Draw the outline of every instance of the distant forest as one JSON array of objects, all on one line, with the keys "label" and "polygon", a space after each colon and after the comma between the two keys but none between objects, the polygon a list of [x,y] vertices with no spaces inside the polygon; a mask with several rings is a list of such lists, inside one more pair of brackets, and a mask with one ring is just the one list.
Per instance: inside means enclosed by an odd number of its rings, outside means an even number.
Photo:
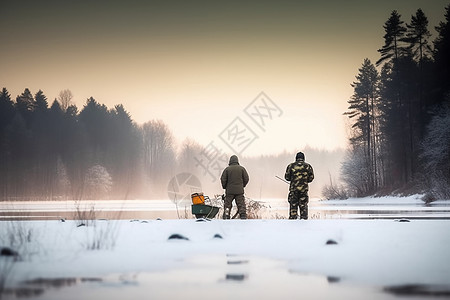
[{"label": "distant forest", "polygon": [[[394,10],[384,25],[384,45],[379,49],[380,57],[374,64],[368,59],[364,60],[352,85],[354,92],[348,102],[348,109],[345,113],[351,122],[350,148],[345,156],[341,149],[334,151],[304,150],[307,160],[315,167],[316,179],[311,185],[310,196],[319,197],[322,184],[324,198],[341,198],[379,194],[427,192],[427,201],[450,198],[450,4],[445,10],[445,19],[435,28],[437,35],[432,43],[427,18],[420,8],[406,25],[398,12]],[[51,199],[134,199],[168,198],[169,181],[178,174],[187,172],[198,177],[206,194],[222,193],[222,189],[217,179],[218,167],[212,179],[210,172],[199,167],[198,157],[208,149],[194,141],[186,140],[179,145],[174,139],[170,129],[163,121],[153,120],[141,125],[136,124],[122,104],[110,109],[90,97],[80,111],[73,103],[71,90],[64,90],[50,103],[41,89],[34,95],[28,88],[13,100],[7,89],[3,88],[0,93],[0,200]],[[274,176],[283,176],[286,165],[294,159],[295,153],[283,153],[278,155],[239,158],[250,174],[250,182],[246,192],[251,198],[286,197],[287,185]],[[339,168],[342,184],[336,179]],[[222,166],[227,166],[225,156]]]},{"label": "distant forest", "polygon": [[[91,97],[87,100],[80,112],[72,102],[72,94],[70,90],[62,90],[58,97],[50,105],[44,93],[40,89],[34,96],[28,88],[13,101],[7,89],[3,88],[0,93],[0,200],[104,199],[168,199],[168,191],[173,188],[167,185],[176,174],[185,173],[194,175],[199,179],[201,188],[206,195],[212,196],[223,193],[218,177],[222,169],[228,162],[228,156],[224,154],[220,168],[206,170],[199,166],[199,159],[208,146],[199,145],[196,141],[187,139],[179,145],[173,136],[170,129],[163,121],[153,120],[140,125],[136,124],[122,105],[117,105],[111,110]],[[278,155],[258,157],[240,157],[241,162],[250,173],[250,183],[246,191],[249,198],[284,198],[287,194],[287,185],[274,176],[283,177],[287,164],[294,160],[295,153],[283,153]],[[308,160],[315,166],[318,177],[311,190],[316,196],[320,196],[320,185],[327,183],[332,176],[338,176],[339,164],[343,156],[343,150],[323,151],[304,148]]]},{"label": "distant forest", "polygon": [[345,114],[350,118],[352,126],[350,141],[351,147],[342,166],[342,178],[348,193],[355,196],[361,196],[399,192],[427,192],[427,201],[438,199],[450,199],[450,3],[445,10],[445,20],[440,22],[435,28],[437,35],[432,43],[426,15],[421,9],[417,10],[408,23],[403,22],[401,16],[397,11],[393,11],[384,25],[384,45],[378,50],[380,57],[374,64],[368,59],[364,60],[352,85],[354,93],[348,101],[349,106]]}]

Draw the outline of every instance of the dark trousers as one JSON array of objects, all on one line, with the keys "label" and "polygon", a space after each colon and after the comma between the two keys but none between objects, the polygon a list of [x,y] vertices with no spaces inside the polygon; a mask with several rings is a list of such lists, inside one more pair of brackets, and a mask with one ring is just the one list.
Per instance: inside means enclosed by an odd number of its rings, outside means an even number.
[{"label": "dark trousers", "polygon": [[289,219],[297,219],[298,217],[298,210],[300,210],[300,219],[308,220],[308,204],[309,198],[307,193],[302,193],[299,191],[289,191],[288,201],[290,205],[289,215]]},{"label": "dark trousers", "polygon": [[230,219],[230,213],[232,208],[232,204],[233,200],[235,200],[240,218],[241,219],[247,219],[246,211],[246,207],[244,194],[227,194],[225,195],[224,204],[224,208],[223,219]]}]

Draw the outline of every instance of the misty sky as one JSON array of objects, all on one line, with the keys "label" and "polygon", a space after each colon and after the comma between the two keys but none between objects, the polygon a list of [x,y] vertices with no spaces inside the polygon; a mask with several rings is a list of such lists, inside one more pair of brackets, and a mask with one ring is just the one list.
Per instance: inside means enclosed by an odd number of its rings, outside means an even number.
[{"label": "misty sky", "polygon": [[[350,85],[366,56],[374,62],[379,58],[377,50],[383,45],[384,25],[393,9],[398,11],[407,23],[418,8],[422,8],[430,22],[429,29],[435,35],[434,26],[444,19],[444,9],[449,0],[369,1],[116,1],[0,1],[0,87],[6,87],[14,98],[28,87],[34,95],[41,88],[51,102],[62,89],[70,89],[74,95],[74,102],[80,110],[88,97],[92,97],[109,107],[122,103],[136,122],[141,124],[151,119],[160,119],[169,125],[178,141],[190,137],[205,146],[212,142],[230,153],[220,136],[237,118],[258,137],[244,150],[248,155],[277,153],[286,150],[294,152],[308,146],[330,149],[346,146],[347,138],[343,113],[347,108],[347,102],[353,91]],[[272,119],[267,118],[262,130],[244,111],[262,91],[279,109]]]}]

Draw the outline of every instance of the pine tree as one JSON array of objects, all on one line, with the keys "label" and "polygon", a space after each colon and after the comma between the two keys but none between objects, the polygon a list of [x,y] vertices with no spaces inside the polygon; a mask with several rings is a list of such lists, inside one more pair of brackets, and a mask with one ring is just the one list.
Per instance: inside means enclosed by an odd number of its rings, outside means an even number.
[{"label": "pine tree", "polygon": [[1,92],[0,93],[0,136],[3,131],[13,118],[15,113],[14,105],[10,95],[6,88],[3,88]]},{"label": "pine tree", "polygon": [[434,57],[436,69],[435,74],[435,80],[437,84],[436,88],[439,94],[437,95],[436,99],[430,106],[438,103],[442,103],[449,100],[450,98],[445,95],[450,94],[450,3],[446,8],[445,17],[445,21],[441,21],[436,28],[437,33],[438,31],[438,36],[434,42]]},{"label": "pine tree", "polygon": [[35,95],[35,109],[42,112],[47,110],[48,108],[48,103],[47,98],[44,94],[42,90],[39,90]]},{"label": "pine tree", "polygon": [[[409,31],[403,24],[397,11],[393,11],[390,17],[384,26],[386,32],[384,36],[385,44],[379,51],[382,57],[377,61],[377,66],[383,62],[388,65],[390,70],[388,83],[384,84],[384,95],[389,98],[381,100],[388,105],[382,109],[385,115],[384,128],[388,133],[384,135],[391,138],[388,142],[387,151],[393,156],[389,159],[402,167],[396,167],[393,177],[400,180],[400,186],[412,181],[417,170],[417,149],[418,137],[415,132],[418,125],[417,117],[420,116],[421,88],[419,72],[417,65],[413,58],[413,52],[417,51],[424,59],[424,47],[426,38],[426,18],[421,10],[418,11],[412,22],[408,27]],[[421,45],[417,45],[417,34],[422,38]]]},{"label": "pine tree", "polygon": [[382,48],[377,51],[381,53],[381,57],[376,63],[376,65],[380,65],[383,62],[393,59],[397,60],[402,53],[402,47],[400,46],[400,42],[406,31],[403,21],[400,20],[401,16],[395,9],[391,14],[390,18],[386,22],[384,26],[385,32],[386,32],[384,36],[385,44]]},{"label": "pine tree", "polygon": [[365,167],[368,171],[368,180],[367,185],[364,189],[366,193],[370,193],[374,192],[377,186],[377,166],[376,153],[377,131],[375,109],[378,96],[377,88],[378,84],[378,72],[370,60],[366,58],[356,77],[357,81],[353,83],[354,93],[349,101],[349,111],[345,113],[351,119],[355,119],[353,126],[355,135],[351,139],[352,146],[355,148],[360,148],[364,149],[365,163]]},{"label": "pine tree", "polygon": [[428,43],[428,39],[430,38],[431,34],[428,29],[428,20],[424,13],[421,9],[418,9],[415,16],[414,14],[411,18],[411,23],[406,25],[407,26],[407,30],[404,38],[400,39],[408,44],[407,49],[411,51],[413,58],[421,64],[424,58],[431,57],[432,51],[431,47]]},{"label": "pine tree", "polygon": [[26,88],[23,93],[16,98],[16,104],[18,109],[20,113],[26,112],[30,112],[34,110],[35,106],[35,101],[32,94],[28,88]]},{"label": "pine tree", "polygon": [[10,157],[10,145],[6,138],[7,134],[7,128],[11,123],[15,115],[14,105],[12,101],[9,92],[4,87],[0,93],[0,179],[0,200],[7,199],[8,195],[9,168],[11,164]]},{"label": "pine tree", "polygon": [[34,177],[33,180],[33,187],[32,189],[35,197],[42,199],[50,199],[50,192],[53,178],[52,174],[53,164],[53,153],[57,150],[52,147],[52,140],[49,133],[52,128],[50,123],[47,98],[40,89],[35,95],[34,109],[32,113],[32,122],[30,127],[32,136],[33,150],[31,154],[33,156],[32,160],[33,164],[32,168]]},{"label": "pine tree", "polygon": [[410,103],[410,114],[412,119],[414,115],[422,119],[416,126],[421,127],[415,131],[422,136],[422,129],[424,126],[424,117],[425,113],[424,108],[424,80],[425,74],[424,64],[426,60],[431,58],[432,50],[427,40],[430,38],[431,34],[428,29],[428,20],[424,13],[421,9],[418,9],[415,15],[411,16],[411,23],[407,25],[407,29],[405,37],[401,40],[407,43],[407,49],[411,54],[413,59],[418,62],[419,68],[418,89],[419,87],[418,103]]}]

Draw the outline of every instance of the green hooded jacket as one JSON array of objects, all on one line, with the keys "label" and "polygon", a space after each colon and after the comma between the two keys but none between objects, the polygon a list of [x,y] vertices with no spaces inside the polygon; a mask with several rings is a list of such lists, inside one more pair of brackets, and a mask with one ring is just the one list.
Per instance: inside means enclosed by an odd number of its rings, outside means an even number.
[{"label": "green hooded jacket", "polygon": [[249,176],[245,168],[239,165],[238,157],[236,155],[232,155],[229,162],[229,166],[225,168],[221,176],[221,183],[223,188],[226,192],[226,194],[231,194],[235,195],[244,194],[244,188],[249,181]]}]

